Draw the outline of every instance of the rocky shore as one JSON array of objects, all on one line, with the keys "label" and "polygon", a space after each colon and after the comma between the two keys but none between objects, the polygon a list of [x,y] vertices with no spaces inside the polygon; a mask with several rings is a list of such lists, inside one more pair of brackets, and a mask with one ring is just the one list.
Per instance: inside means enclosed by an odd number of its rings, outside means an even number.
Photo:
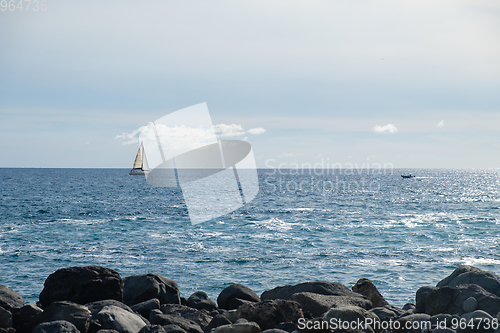
[{"label": "rocky shore", "polygon": [[495,274],[470,266],[459,267],[435,286],[424,286],[416,291],[416,304],[405,304],[401,309],[389,304],[369,279],[361,279],[350,289],[341,284],[333,282],[306,282],[295,285],[280,286],[264,292],[260,296],[244,285],[234,284],[222,290],[216,300],[210,299],[204,291],[198,291],[186,298],[181,297],[177,282],[157,274],[138,275],[121,278],[117,272],[109,268],[94,266],[62,268],[47,278],[37,304],[25,304],[21,296],[6,286],[0,286],[0,333],[139,333],[247,333],[363,332],[367,333],[414,332],[455,333],[476,332],[500,332],[498,321],[500,309],[500,278]]}]

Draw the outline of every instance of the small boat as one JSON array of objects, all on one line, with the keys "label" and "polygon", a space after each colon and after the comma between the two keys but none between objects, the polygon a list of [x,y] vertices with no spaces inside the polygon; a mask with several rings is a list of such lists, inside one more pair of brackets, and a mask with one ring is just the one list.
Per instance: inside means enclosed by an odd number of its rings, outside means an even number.
[{"label": "small boat", "polygon": [[150,170],[149,169],[148,165],[142,142],[137,153],[132,170],[129,173],[129,175],[144,175],[148,174]]},{"label": "small boat", "polygon": [[410,174],[408,175],[402,175],[400,176],[404,179],[412,178],[415,178],[415,176]]}]

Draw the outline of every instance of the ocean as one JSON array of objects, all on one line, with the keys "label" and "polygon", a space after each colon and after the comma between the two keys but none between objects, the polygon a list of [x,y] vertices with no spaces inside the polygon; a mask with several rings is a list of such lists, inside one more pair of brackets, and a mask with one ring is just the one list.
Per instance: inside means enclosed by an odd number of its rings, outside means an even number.
[{"label": "ocean", "polygon": [[[322,170],[258,170],[260,191],[254,200],[236,211],[211,221],[196,225],[191,224],[180,189],[151,187],[142,176],[130,176],[127,169],[0,169],[0,255],[1,265],[0,284],[6,285],[22,295],[27,302],[36,302],[46,277],[58,269],[72,266],[99,265],[115,269],[123,277],[136,274],[157,273],[174,280],[179,284],[181,296],[188,297],[197,290],[204,290],[215,300],[223,288],[233,283],[243,283],[258,293],[279,286],[309,281],[322,281],[340,282],[350,288],[360,278],[370,278],[391,305],[400,306],[413,301],[418,288],[425,285],[434,285],[464,263],[496,273],[500,272],[500,170],[402,169],[388,170],[350,169]],[[418,177],[403,180],[400,175],[411,172]]]}]

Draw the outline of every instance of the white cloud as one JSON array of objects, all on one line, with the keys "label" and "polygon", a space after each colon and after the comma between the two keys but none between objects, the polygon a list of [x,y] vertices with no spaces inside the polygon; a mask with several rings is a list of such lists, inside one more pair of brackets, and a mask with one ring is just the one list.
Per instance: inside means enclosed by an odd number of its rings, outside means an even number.
[{"label": "white cloud", "polygon": [[142,130],[146,128],[146,126],[142,126],[130,133],[123,133],[120,135],[115,136],[115,139],[123,141],[122,144],[125,145],[131,144],[135,144],[139,143],[139,134],[140,134]]},{"label": "white cloud", "polygon": [[245,132],[241,125],[232,124],[230,125],[223,124],[213,125],[216,134],[220,137],[233,137],[240,136],[245,134]]},{"label": "white cloud", "polygon": [[248,130],[247,133],[254,135],[258,135],[263,134],[266,130],[264,128],[260,127],[256,128],[253,128]]},{"label": "white cloud", "polygon": [[439,127],[443,127],[444,125],[444,120],[441,120],[438,124],[437,126]]},{"label": "white cloud", "polygon": [[389,133],[394,133],[398,132],[398,130],[396,126],[392,124],[388,124],[383,126],[377,125],[373,127],[373,131],[376,133],[380,133],[384,134]]}]

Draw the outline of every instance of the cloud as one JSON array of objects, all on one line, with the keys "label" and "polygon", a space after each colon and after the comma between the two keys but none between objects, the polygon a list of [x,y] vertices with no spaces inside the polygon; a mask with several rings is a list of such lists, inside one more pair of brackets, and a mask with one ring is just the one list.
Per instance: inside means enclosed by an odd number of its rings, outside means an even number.
[{"label": "cloud", "polygon": [[398,132],[398,130],[396,126],[392,124],[388,124],[383,126],[377,125],[373,127],[373,131],[376,133],[380,133],[384,134],[389,133],[394,133]]},{"label": "cloud", "polygon": [[444,120],[442,120],[438,123],[437,127],[438,125],[439,128],[444,126]]},{"label": "cloud", "polygon": [[213,125],[216,134],[220,137],[233,137],[240,136],[245,134],[245,132],[241,125],[232,124],[230,125],[223,124]]},{"label": "cloud", "polygon": [[254,135],[258,135],[263,134],[266,130],[264,128],[260,127],[256,128],[253,128],[248,130],[247,133]]},{"label": "cloud", "polygon": [[140,134],[142,130],[146,128],[146,126],[142,126],[130,133],[123,133],[120,135],[115,136],[116,141],[117,140],[121,140],[123,145],[135,144],[139,143],[139,134]]}]

